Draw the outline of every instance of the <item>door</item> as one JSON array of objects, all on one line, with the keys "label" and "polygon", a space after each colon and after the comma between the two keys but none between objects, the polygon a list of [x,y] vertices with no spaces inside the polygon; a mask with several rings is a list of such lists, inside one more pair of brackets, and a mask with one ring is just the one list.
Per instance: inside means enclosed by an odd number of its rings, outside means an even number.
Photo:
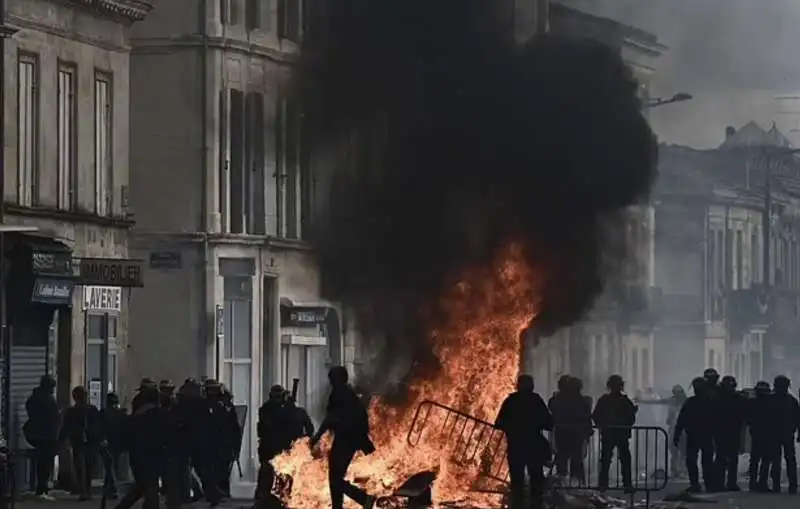
[{"label": "door", "polygon": [[326,346],[287,344],[283,344],[282,349],[283,376],[282,385],[290,390],[295,378],[300,380],[298,388],[297,404],[305,408],[314,422],[315,426],[319,425],[324,417],[326,401],[328,395],[327,372],[327,350]]}]

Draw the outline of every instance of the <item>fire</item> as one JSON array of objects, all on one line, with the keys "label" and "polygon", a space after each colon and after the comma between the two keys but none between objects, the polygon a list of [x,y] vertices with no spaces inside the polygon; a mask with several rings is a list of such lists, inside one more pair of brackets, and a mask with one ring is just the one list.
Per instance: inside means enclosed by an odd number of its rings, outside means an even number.
[{"label": "fire", "polygon": [[[492,423],[503,400],[514,389],[521,359],[521,333],[537,313],[538,275],[527,263],[521,245],[511,244],[500,253],[489,267],[470,270],[443,297],[441,302],[446,316],[443,325],[429,332],[429,340],[442,366],[434,375],[412,381],[406,405],[394,408],[375,398],[370,407],[371,436],[378,450],[369,456],[357,456],[348,471],[349,479],[376,496],[389,496],[411,476],[423,471],[435,471],[439,473],[432,493],[435,502],[464,500],[477,476],[479,465],[455,465],[447,452],[453,445],[436,432],[444,424],[430,418],[417,446],[410,446],[407,438],[418,404],[430,400]],[[276,471],[294,478],[290,498],[285,501],[291,509],[316,509],[330,506],[326,459],[313,459],[307,440],[301,440],[289,451],[273,460]],[[323,440],[322,450],[326,452],[330,441]]]}]

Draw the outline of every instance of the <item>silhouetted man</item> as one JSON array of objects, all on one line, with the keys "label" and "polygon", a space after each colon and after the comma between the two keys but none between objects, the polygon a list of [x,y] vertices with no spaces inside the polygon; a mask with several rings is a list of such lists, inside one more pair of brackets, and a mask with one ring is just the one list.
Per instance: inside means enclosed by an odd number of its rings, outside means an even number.
[{"label": "silhouetted man", "polygon": [[599,398],[596,405],[592,416],[596,426],[600,429],[601,455],[600,462],[599,485],[602,492],[609,488],[609,470],[613,454],[616,450],[621,467],[623,480],[623,487],[628,492],[633,492],[631,456],[629,441],[631,437],[631,429],[635,422],[637,408],[624,392],[624,381],[620,375],[611,375],[608,379],[606,384],[608,392]]},{"label": "silhouetted man", "polygon": [[109,498],[116,498],[118,494],[116,486],[119,470],[119,461],[124,448],[123,434],[125,430],[127,415],[126,410],[120,407],[119,397],[116,393],[112,392],[106,395],[106,406],[100,412],[100,424],[101,436],[104,442],[105,450],[101,455],[104,464],[105,476],[104,488]]},{"label": "silhouetted man", "polygon": [[769,491],[768,480],[772,463],[776,457],[776,450],[778,446],[778,441],[775,435],[775,418],[776,414],[774,400],[768,383],[760,380],[755,386],[755,398],[750,401],[746,417],[751,439],[751,445],[749,469],[749,487],[751,491],[764,493]]},{"label": "silhouetted man", "polygon": [[34,389],[25,404],[28,419],[22,428],[26,440],[34,448],[35,454],[36,476],[36,496],[45,500],[52,500],[49,494],[49,481],[53,471],[60,426],[60,414],[54,395],[56,384],[55,380],[50,375],[45,375],[40,380],[39,386]]},{"label": "silhouetted man", "polygon": [[347,470],[356,452],[361,451],[365,454],[371,454],[375,449],[369,437],[369,421],[368,414],[356,393],[348,383],[348,371],[342,366],[336,366],[330,369],[328,376],[331,386],[331,391],[326,411],[326,416],[317,433],[312,439],[311,444],[314,449],[320,438],[329,430],[335,434],[329,456],[329,484],[333,509],[343,509],[343,496],[346,495],[366,508],[372,508],[375,498],[345,480]]},{"label": "silhouetted man", "polygon": [[774,423],[777,446],[775,452],[775,456],[771,474],[773,485],[773,491],[780,492],[781,488],[781,455],[785,461],[790,493],[796,494],[798,487],[798,470],[795,449],[795,438],[800,428],[800,405],[793,395],[789,393],[790,382],[789,378],[783,375],[779,375],[774,380],[774,400],[776,413]]},{"label": "silhouetted man", "polygon": [[505,433],[507,442],[507,458],[511,485],[512,507],[522,508],[525,497],[525,480],[526,470],[529,478],[530,506],[535,509],[542,507],[543,475],[543,465],[551,459],[551,453],[549,444],[541,432],[553,429],[553,418],[543,400],[534,390],[534,381],[530,375],[520,375],[517,382],[517,391],[509,395],[502,404],[495,421],[495,427]]},{"label": "silhouetted man", "polygon": [[130,491],[120,500],[116,507],[118,509],[129,509],[143,496],[143,509],[157,509],[159,500],[159,477],[165,460],[165,456],[168,425],[166,415],[159,406],[159,393],[156,384],[149,384],[143,386],[137,395],[139,399],[136,409],[129,418],[126,434],[126,441],[130,455],[131,466],[134,479],[134,484]]},{"label": "silhouetted man", "polygon": [[709,385],[705,379],[697,377],[692,382],[694,395],[688,398],[679,413],[673,437],[673,445],[678,444],[682,433],[685,431],[687,436],[686,451],[686,465],[689,476],[690,484],[688,491],[692,493],[697,493],[702,491],[699,478],[698,463],[699,456],[702,464],[703,478],[707,491],[714,491],[716,487],[716,481],[714,473],[714,452],[713,443],[714,437],[713,428],[715,421]]},{"label": "silhouetted man", "polygon": [[60,435],[59,443],[69,442],[71,446],[73,463],[75,470],[75,478],[80,500],[89,500],[91,491],[91,478],[100,441],[99,410],[93,405],[88,402],[88,394],[85,388],[80,385],[71,390],[74,403],[64,414],[63,424]]},{"label": "silhouetted man", "polygon": [[254,497],[257,508],[268,507],[276,507],[280,505],[271,493],[275,478],[275,471],[270,461],[289,447],[291,443],[290,435],[291,417],[285,405],[285,397],[286,393],[283,387],[275,384],[270,390],[268,400],[259,408],[257,425],[259,466],[258,478]]},{"label": "silhouetted man", "polygon": [[745,416],[745,400],[737,391],[737,383],[735,378],[731,376],[724,376],[721,381],[713,407],[714,417],[715,466],[719,485],[729,491],[739,491],[738,480],[738,460],[741,449],[741,439]]},{"label": "silhouetted man", "polygon": [[550,401],[548,406],[553,418],[557,474],[563,477],[569,476],[579,482],[585,482],[583,459],[583,452],[585,443],[592,433],[591,403],[581,393],[581,383],[579,379],[571,377],[559,383],[559,391]]}]

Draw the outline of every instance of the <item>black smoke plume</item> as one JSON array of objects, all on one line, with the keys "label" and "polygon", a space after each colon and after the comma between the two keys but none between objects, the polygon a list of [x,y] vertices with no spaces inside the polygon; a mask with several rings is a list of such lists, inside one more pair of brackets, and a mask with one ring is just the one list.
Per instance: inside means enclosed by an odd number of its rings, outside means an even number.
[{"label": "black smoke plume", "polygon": [[305,132],[312,150],[335,168],[317,178],[326,191],[326,206],[317,219],[311,237],[322,263],[324,295],[354,310],[359,328],[380,344],[381,353],[376,372],[385,375],[396,360],[412,355],[416,361],[431,357],[424,332],[432,323],[421,315],[466,267],[481,266],[512,240],[525,244],[531,264],[547,274],[541,313],[534,326],[545,333],[573,323],[589,310],[608,277],[624,258],[622,211],[647,196],[656,175],[656,144],[637,97],[637,82],[617,52],[597,43],[543,36],[521,45],[513,43],[510,17],[499,0],[333,0],[310,21],[292,93],[305,109]]}]

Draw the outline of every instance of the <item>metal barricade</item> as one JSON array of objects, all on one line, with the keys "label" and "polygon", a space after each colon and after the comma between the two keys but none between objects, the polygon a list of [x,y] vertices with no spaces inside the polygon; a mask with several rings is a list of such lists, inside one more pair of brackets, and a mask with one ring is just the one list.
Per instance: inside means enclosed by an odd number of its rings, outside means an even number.
[{"label": "metal barricade", "polygon": [[457,465],[478,467],[480,475],[504,484],[508,484],[508,470],[506,460],[506,442],[504,433],[495,428],[493,424],[432,401],[424,401],[418,406],[407,437],[408,443],[412,446],[416,446],[422,441],[445,445],[444,453],[449,455],[451,460]]},{"label": "metal barricade", "polygon": [[[668,483],[669,443],[668,433],[664,428],[652,426],[608,427],[601,431],[596,428],[582,428],[559,427],[547,434],[555,457],[550,470],[561,478],[552,487],[557,490],[586,491],[605,489],[611,491],[624,491],[645,495],[648,506],[651,493],[665,489]],[[459,411],[432,401],[424,401],[418,406],[407,439],[412,447],[424,442],[444,445],[442,450],[455,464],[478,467],[479,476],[495,481],[506,488],[509,483],[505,435],[492,424]],[[631,475],[630,484],[624,479],[620,452],[624,455],[626,447],[630,457]],[[601,461],[605,455],[609,463],[608,484],[601,487],[600,479]],[[628,439],[614,440],[621,435]]]},{"label": "metal barricade", "polygon": [[[561,479],[557,485],[558,489],[571,490],[593,490],[626,491],[634,493],[645,493],[648,504],[650,493],[665,489],[668,483],[669,447],[669,439],[667,431],[661,427],[649,426],[635,426],[631,427],[613,426],[600,430],[594,426],[591,430],[566,427],[558,427],[549,435],[554,453],[553,471]],[[623,456],[630,456],[630,482],[623,477]],[[604,456],[609,465],[607,483],[601,483],[600,477]],[[576,442],[582,443],[576,452]],[[577,458],[581,460],[573,463]]]}]

